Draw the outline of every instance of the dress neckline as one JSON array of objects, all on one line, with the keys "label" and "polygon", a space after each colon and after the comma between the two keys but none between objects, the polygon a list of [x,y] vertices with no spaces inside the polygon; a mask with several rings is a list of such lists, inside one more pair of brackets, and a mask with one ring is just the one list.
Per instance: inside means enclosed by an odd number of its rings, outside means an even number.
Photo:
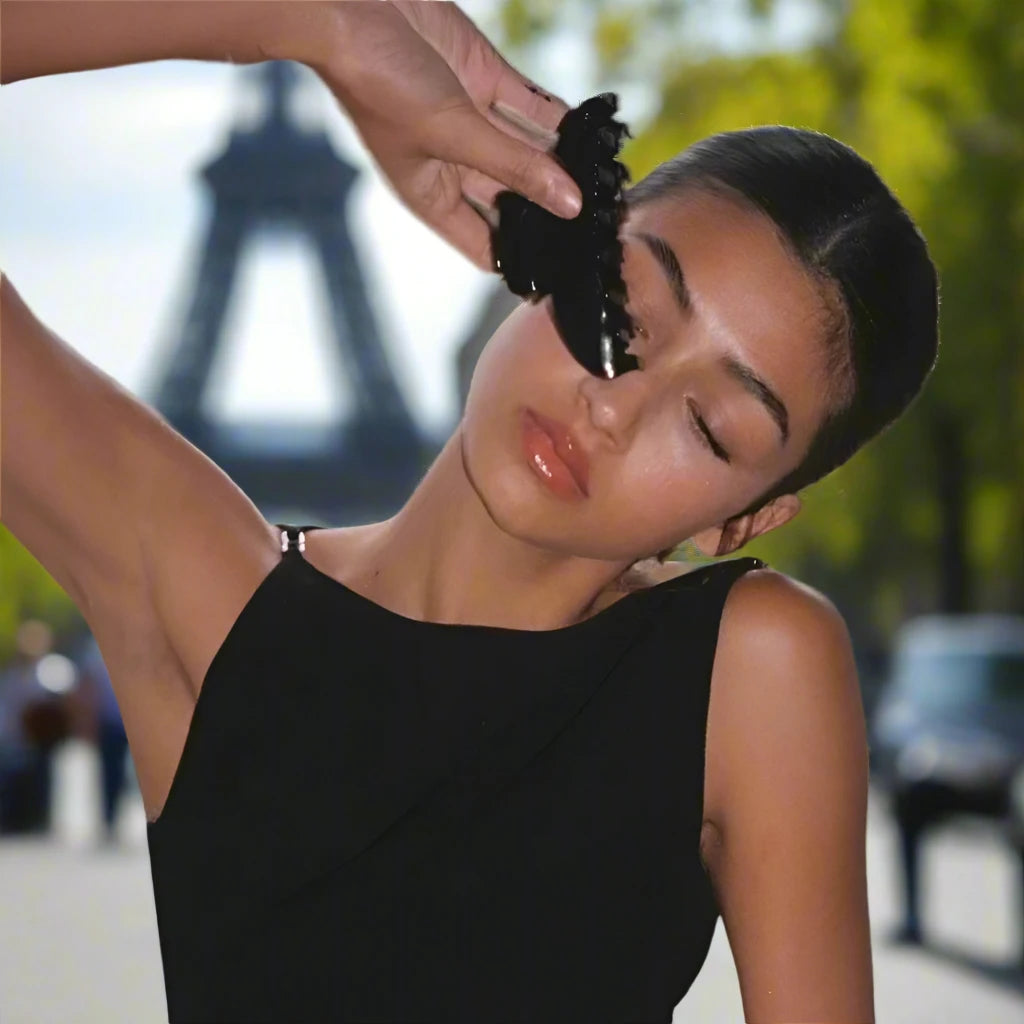
[{"label": "dress neckline", "polygon": [[375,601],[319,568],[297,548],[291,548],[282,556],[285,561],[292,559],[301,564],[311,576],[334,588],[378,617],[428,633],[475,633],[479,635],[501,635],[513,637],[522,635],[558,637],[584,631],[599,621],[611,621],[614,613],[621,615],[625,612],[620,606],[638,607],[650,599],[647,595],[704,584],[711,578],[711,572],[724,565],[742,562],[757,563],[758,568],[765,564],[759,559],[749,556],[708,563],[682,574],[630,592],[594,614],[576,622],[551,629],[527,629],[475,623],[449,623],[418,619],[402,614]]}]

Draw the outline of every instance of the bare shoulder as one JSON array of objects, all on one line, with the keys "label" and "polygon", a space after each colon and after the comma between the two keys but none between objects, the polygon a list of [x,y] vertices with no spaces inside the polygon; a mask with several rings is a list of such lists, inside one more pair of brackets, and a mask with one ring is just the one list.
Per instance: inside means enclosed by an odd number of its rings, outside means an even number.
[{"label": "bare shoulder", "polygon": [[866,731],[851,641],[846,623],[832,601],[820,591],[772,568],[750,570],[733,583],[724,604],[715,654],[708,714],[705,795],[705,817],[721,827],[728,818],[737,786],[749,788],[747,743],[754,738],[761,749],[770,744],[810,756],[816,743],[844,740],[857,755],[866,754]]},{"label": "bare shoulder", "polygon": [[153,820],[164,804],[179,763],[195,705],[214,658],[241,613],[281,556],[277,532],[223,471],[179,436],[170,433],[152,450],[151,459],[166,475],[151,499],[135,509],[141,573],[132,589],[98,587],[87,617],[102,652],[122,714],[148,819]]},{"label": "bare shoulder", "polygon": [[732,585],[724,606],[712,675],[707,730],[704,820],[700,850],[713,884],[737,965],[747,1019],[873,1020],[872,987],[864,857],[868,771],[866,728],[850,637],[842,616],[825,594],[777,571],[759,568],[742,576]]},{"label": "bare shoulder", "polygon": [[214,655],[243,607],[281,556],[277,532],[224,471],[177,433],[161,425],[149,450],[149,482],[132,509],[133,523],[129,539],[137,545],[138,570],[130,587],[96,586],[87,616],[113,676],[147,678],[175,676],[185,703],[195,702]]},{"label": "bare shoulder", "polygon": [[801,581],[769,567],[751,570],[737,579],[730,589],[723,611],[719,646],[741,644],[749,640],[750,631],[764,631],[777,642],[806,641],[810,643],[841,644],[849,640],[845,622],[832,601],[822,592]]}]

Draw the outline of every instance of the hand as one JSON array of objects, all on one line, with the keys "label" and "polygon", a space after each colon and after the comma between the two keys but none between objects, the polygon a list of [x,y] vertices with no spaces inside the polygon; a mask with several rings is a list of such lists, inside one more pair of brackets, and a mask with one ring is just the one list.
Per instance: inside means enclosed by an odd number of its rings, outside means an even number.
[{"label": "hand", "polygon": [[500,129],[521,138],[529,144],[547,150],[555,144],[557,127],[569,108],[565,102],[545,91],[514,69],[479,31],[470,19],[453,2],[424,2],[420,0],[392,0],[392,5],[399,10],[416,30],[444,58],[479,111]]},{"label": "hand", "polygon": [[496,192],[510,188],[561,216],[576,216],[581,198],[574,181],[547,152],[554,140],[554,130],[567,108],[563,101],[550,97],[512,69],[460,10],[450,3],[340,3],[330,5],[330,22],[317,53],[307,59],[346,110],[368,150],[398,196],[417,215],[483,270],[493,270],[488,212]]}]

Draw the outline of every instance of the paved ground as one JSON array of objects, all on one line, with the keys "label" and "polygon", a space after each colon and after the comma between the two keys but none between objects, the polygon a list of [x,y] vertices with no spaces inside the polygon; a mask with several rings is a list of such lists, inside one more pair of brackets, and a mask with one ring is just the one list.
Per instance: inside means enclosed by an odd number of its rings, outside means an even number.
[{"label": "paved ground", "polygon": [[[144,1024],[166,1020],[158,944],[144,836],[144,817],[137,799],[126,806],[120,822],[123,846],[109,851],[90,848],[95,793],[91,763],[87,751],[71,749],[60,764],[54,839],[0,842],[0,1024]],[[872,796],[868,846],[877,1018],[880,1024],[1024,1024],[1024,983],[1011,965],[1022,940],[1019,921],[1014,918],[1019,880],[1015,860],[986,834],[953,829],[937,835],[924,854],[925,881],[935,898],[927,905],[926,924],[935,940],[927,951],[892,948],[882,938],[895,919],[895,889],[892,871],[892,836],[880,801]],[[720,923],[706,965],[674,1017],[674,1024],[713,1024],[743,1021],[734,967],[725,933]]]}]

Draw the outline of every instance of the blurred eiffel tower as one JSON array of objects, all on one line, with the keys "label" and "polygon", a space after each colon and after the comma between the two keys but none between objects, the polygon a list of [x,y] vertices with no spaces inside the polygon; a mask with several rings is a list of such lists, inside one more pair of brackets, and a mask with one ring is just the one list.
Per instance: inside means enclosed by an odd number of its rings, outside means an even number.
[{"label": "blurred eiffel tower", "polygon": [[[358,172],[336,153],[322,129],[310,130],[295,121],[292,108],[298,70],[290,62],[275,61],[242,71],[255,81],[263,117],[254,128],[235,123],[224,151],[200,170],[213,204],[181,314],[176,316],[163,367],[157,372],[154,405],[174,427],[222,467],[270,520],[289,516],[341,525],[388,517],[407,498],[433,454],[435,445],[423,436],[406,405],[382,342],[346,216],[346,202]],[[203,408],[203,398],[218,351],[243,249],[268,230],[296,232],[308,242],[311,260],[318,261],[329,301],[331,337],[348,372],[355,408],[347,420],[315,429],[273,422],[253,422],[240,426],[214,422]],[[288,339],[284,337],[277,359],[289,359]]]}]

